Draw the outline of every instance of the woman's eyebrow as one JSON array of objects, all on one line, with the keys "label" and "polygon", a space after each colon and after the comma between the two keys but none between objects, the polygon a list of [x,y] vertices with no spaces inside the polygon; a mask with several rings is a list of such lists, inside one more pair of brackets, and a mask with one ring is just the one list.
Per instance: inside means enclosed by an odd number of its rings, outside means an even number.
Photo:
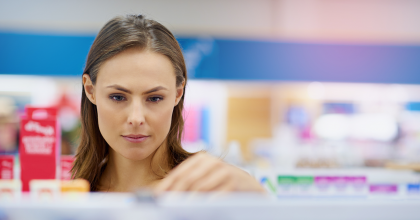
[{"label": "woman's eyebrow", "polygon": [[130,90],[123,87],[119,85],[115,84],[113,85],[108,86],[105,88],[114,88],[121,91],[131,94],[132,92]]},{"label": "woman's eyebrow", "polygon": [[[113,85],[108,86],[105,88],[112,88],[125,92],[129,94],[133,94],[132,93],[130,90],[123,87],[119,85],[115,84]],[[149,90],[144,92],[143,94],[147,94],[161,90],[168,90],[168,89],[162,86],[159,86],[155,87]]]},{"label": "woman's eyebrow", "polygon": [[158,86],[156,87],[155,87],[143,93],[143,94],[147,94],[161,90],[168,90],[168,89],[162,86]]}]

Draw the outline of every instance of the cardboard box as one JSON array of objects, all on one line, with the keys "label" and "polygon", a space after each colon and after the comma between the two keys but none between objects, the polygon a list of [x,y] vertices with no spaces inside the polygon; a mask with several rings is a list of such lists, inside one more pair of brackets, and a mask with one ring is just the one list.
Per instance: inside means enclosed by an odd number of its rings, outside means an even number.
[{"label": "cardboard box", "polygon": [[0,202],[6,202],[17,201],[21,198],[22,190],[22,185],[20,180],[0,180]]},{"label": "cardboard box", "polygon": [[14,168],[14,156],[12,155],[0,155],[0,179],[5,180],[10,180],[14,178],[13,174]]},{"label": "cardboard box", "polygon": [[61,132],[57,117],[57,109],[53,108],[42,108],[26,107],[26,116],[22,116],[21,120],[20,135],[19,150],[21,166],[22,191],[29,191],[29,181],[33,179],[56,179],[56,170],[59,164],[61,150],[60,146],[61,136]]},{"label": "cardboard box", "polygon": [[75,159],[75,157],[71,155],[62,155],[61,158],[61,180],[70,180],[71,178],[71,172],[70,172],[73,166],[73,163]]}]

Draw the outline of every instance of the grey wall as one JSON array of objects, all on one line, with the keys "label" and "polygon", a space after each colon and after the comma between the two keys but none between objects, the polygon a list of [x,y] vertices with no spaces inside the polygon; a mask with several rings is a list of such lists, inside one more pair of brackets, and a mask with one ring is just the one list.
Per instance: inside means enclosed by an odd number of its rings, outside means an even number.
[{"label": "grey wall", "polygon": [[129,13],[141,13],[159,21],[168,27],[177,35],[208,35],[221,37],[271,39],[295,41],[308,41],[386,43],[420,44],[420,0],[414,0],[210,0],[121,0],[117,1],[105,0],[74,0],[70,1],[48,0],[0,0],[0,30],[30,31],[72,34],[95,34],[105,22],[116,15],[121,15]]}]

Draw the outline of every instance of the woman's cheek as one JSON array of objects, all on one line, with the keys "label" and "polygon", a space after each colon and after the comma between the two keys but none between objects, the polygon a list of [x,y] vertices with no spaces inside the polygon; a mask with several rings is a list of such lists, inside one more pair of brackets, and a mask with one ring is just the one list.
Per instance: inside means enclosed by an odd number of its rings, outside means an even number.
[{"label": "woman's cheek", "polygon": [[114,103],[108,103],[113,101],[110,100],[98,99],[97,103],[98,121],[99,130],[104,138],[108,143],[108,144],[112,145],[113,140],[117,138],[118,134],[116,137],[112,137],[112,135],[116,135],[116,128],[118,128],[123,125],[118,125],[118,116],[120,116],[120,114],[115,114],[115,112],[122,112],[115,108],[119,106],[111,105]]},{"label": "woman's cheek", "polygon": [[154,124],[150,124],[155,128],[154,130],[158,132],[159,139],[167,138],[166,137],[170,129],[171,122],[172,118],[173,106],[170,105],[170,103],[164,103],[164,105],[154,107],[159,107],[151,111],[153,115],[153,119],[150,121]]}]

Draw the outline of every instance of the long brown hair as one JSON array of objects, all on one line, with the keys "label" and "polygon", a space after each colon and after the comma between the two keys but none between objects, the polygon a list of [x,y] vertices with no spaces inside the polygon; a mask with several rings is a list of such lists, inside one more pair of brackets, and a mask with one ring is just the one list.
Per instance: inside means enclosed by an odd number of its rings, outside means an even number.
[{"label": "long brown hair", "polygon": [[[100,66],[107,60],[116,55],[129,48],[138,47],[156,52],[166,56],[171,61],[175,71],[176,77],[176,86],[181,86],[184,82],[184,95],[187,78],[186,67],[181,49],[177,41],[171,32],[161,24],[153,20],[146,19],[141,15],[128,15],[123,17],[116,17],[109,21],[100,31],[93,43],[89,52],[83,74],[88,74],[93,84],[95,85]],[[91,184],[91,191],[98,191],[97,187],[101,176],[105,168],[103,164],[109,153],[109,146],[101,134],[98,126],[97,107],[87,98],[84,88],[82,89],[81,112],[81,121],[82,125],[80,142],[73,167],[71,171],[73,178],[82,178],[88,180]],[[178,104],[174,107],[170,130],[167,136],[167,163],[171,169],[179,164],[191,155],[182,148],[181,144],[184,122],[182,115],[184,100],[184,96],[182,96]]]}]

